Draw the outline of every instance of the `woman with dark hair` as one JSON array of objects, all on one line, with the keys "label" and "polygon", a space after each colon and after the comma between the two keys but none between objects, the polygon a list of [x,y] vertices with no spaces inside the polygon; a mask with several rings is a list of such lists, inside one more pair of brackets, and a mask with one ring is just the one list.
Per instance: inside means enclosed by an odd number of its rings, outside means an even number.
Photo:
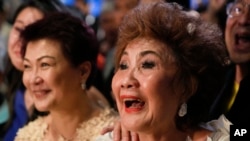
[{"label": "woman with dark hair", "polygon": [[[195,140],[203,141],[207,140],[218,141],[229,141],[229,128],[230,122],[223,116],[214,121],[209,121],[208,117],[210,107],[224,82],[225,63],[227,56],[222,34],[220,28],[216,25],[210,24],[202,20],[197,13],[184,10],[181,6],[176,3],[158,2],[144,4],[146,5],[141,4],[126,15],[119,29],[119,33],[116,50],[115,65],[116,70],[112,82],[112,89],[116,100],[117,106],[120,116],[120,126],[122,131],[114,129],[114,138],[118,140],[116,132],[123,137],[135,137],[141,141],[186,141]],[[130,135],[126,130],[132,132]],[[136,137],[132,133],[136,133]]]},{"label": "woman with dark hair", "polygon": [[[42,18],[52,12],[63,12],[72,14],[76,17],[81,17],[66,7],[58,0],[29,0],[25,2],[17,9],[15,14],[14,14],[12,22],[13,26],[10,32],[8,44],[8,61],[5,74],[8,88],[8,92],[6,96],[8,102],[9,112],[9,120],[2,126],[0,139],[3,135],[4,140],[8,141],[13,140],[16,133],[19,128],[24,126],[27,122],[35,119],[39,115],[47,115],[47,112],[39,112],[34,108],[33,101],[29,93],[24,86],[21,80],[22,78],[23,65],[22,62],[23,61],[20,54],[21,43],[20,42],[20,32],[24,30],[26,26]],[[88,94],[90,98],[94,99],[96,103],[99,103],[100,107],[104,107],[109,106],[107,101],[102,94],[97,88],[93,86],[88,90]]]},{"label": "woman with dark hair", "polygon": [[20,53],[20,41],[19,35],[22,30],[28,25],[42,18],[49,13],[55,11],[67,11],[66,7],[59,2],[61,1],[55,0],[28,0],[18,7],[11,21],[12,23],[12,27],[9,36],[8,44],[8,48],[7,65],[5,71],[4,78],[7,85],[7,94],[4,95],[7,100],[9,111],[9,119],[2,126],[0,130],[1,135],[0,136],[5,141],[10,141],[14,140],[16,133],[19,128],[24,126],[28,121],[34,119],[37,114],[43,114],[45,113],[40,113],[33,108],[33,103],[28,93],[23,85],[21,80],[23,68],[22,63],[22,59]]},{"label": "woman with dark hair", "polygon": [[22,41],[22,47],[21,51],[23,60],[24,71],[23,72],[23,82],[30,94],[34,102],[35,107],[40,111],[49,112],[48,115],[38,118],[19,130],[15,139],[17,141],[32,141],[36,140],[45,141],[67,141],[71,140],[78,141],[92,141],[96,140],[105,141],[111,141],[110,136],[100,136],[100,131],[106,126],[111,125],[116,118],[116,112],[110,108],[101,107],[92,99],[88,95],[87,90],[92,86],[93,80],[96,70],[96,61],[98,49],[97,40],[93,30],[77,18],[69,14],[60,12],[61,13],[54,13],[26,27],[24,31],[21,33]]}]

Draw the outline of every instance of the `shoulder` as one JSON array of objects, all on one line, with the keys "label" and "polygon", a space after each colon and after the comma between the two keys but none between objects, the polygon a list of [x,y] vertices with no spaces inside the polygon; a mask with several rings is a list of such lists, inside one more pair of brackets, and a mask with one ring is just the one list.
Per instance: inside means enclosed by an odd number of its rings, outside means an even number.
[{"label": "shoulder", "polygon": [[111,141],[111,137],[110,139],[109,135],[101,135],[101,132],[105,127],[112,126],[117,118],[118,117],[115,111],[109,108],[103,110],[99,115],[93,118],[86,122],[83,122],[77,130],[77,132],[79,136],[77,137],[79,140],[82,139],[89,139],[95,141]]},{"label": "shoulder", "polygon": [[114,110],[110,108],[107,108],[103,110],[102,111],[98,116],[94,117],[88,121],[87,122],[83,122],[81,125],[81,127],[85,128],[89,128],[90,130],[93,129],[94,126],[96,130],[99,126],[102,130],[104,128],[102,127],[110,126],[114,124],[114,122],[118,116]]},{"label": "shoulder", "polygon": [[105,108],[100,114],[99,116],[94,118],[97,122],[98,120],[98,123],[103,125],[108,126],[113,125],[115,120],[118,118],[118,115],[116,111],[111,108]]},{"label": "shoulder", "polygon": [[208,141],[228,141],[230,137],[230,125],[232,125],[232,123],[223,115],[221,115],[217,120],[213,120],[207,123],[206,122],[206,127],[204,128],[206,128],[212,131],[212,132],[208,137]]},{"label": "shoulder", "polygon": [[37,119],[33,121],[28,123],[27,125],[22,128],[18,130],[17,135],[15,138],[15,141],[22,141],[26,140],[39,141],[43,139],[44,133],[47,130],[48,124],[47,125],[43,117],[40,117],[38,118]]}]

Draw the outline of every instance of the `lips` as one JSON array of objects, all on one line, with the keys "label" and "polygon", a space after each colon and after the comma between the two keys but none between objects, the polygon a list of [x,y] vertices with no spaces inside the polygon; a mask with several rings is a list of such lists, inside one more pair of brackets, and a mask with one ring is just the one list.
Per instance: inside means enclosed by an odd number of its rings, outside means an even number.
[{"label": "lips", "polygon": [[37,99],[41,99],[47,96],[50,91],[51,90],[33,90],[32,92]]},{"label": "lips", "polygon": [[240,32],[236,34],[235,37],[235,51],[242,52],[249,52],[250,50],[250,33],[246,32]]},{"label": "lips", "polygon": [[121,98],[123,102],[125,109],[126,112],[131,113],[137,112],[141,111],[144,107],[145,105],[145,101],[144,101],[138,97],[132,96],[127,96],[123,95],[125,96],[121,96]]}]

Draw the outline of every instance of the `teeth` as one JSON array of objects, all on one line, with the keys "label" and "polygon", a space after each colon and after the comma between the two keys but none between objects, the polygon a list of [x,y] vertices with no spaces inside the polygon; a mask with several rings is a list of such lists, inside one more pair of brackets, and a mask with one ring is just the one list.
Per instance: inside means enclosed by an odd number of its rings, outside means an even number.
[{"label": "teeth", "polygon": [[130,107],[135,108],[142,108],[144,106],[145,102],[140,99],[125,99],[123,100],[125,105],[127,108],[132,108]]},{"label": "teeth", "polygon": [[140,99],[125,99],[123,100],[124,102],[129,101],[135,101],[142,102],[142,100]]}]

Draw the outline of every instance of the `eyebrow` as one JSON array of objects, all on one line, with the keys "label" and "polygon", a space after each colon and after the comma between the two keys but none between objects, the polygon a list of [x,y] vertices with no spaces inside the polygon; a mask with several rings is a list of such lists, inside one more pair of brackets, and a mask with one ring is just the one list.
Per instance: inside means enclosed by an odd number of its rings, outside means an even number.
[{"label": "eyebrow", "polygon": [[[162,58],[157,52],[149,50],[144,51],[140,52],[140,57],[147,56],[145,55],[152,54],[160,58]],[[129,54],[125,51],[124,51],[121,56],[127,55]]]},{"label": "eyebrow", "polygon": [[[45,58],[47,58],[51,59],[56,60],[55,57],[50,56],[46,55],[45,56],[39,57],[37,60],[39,61]],[[26,58],[24,58],[24,61],[29,61],[27,62],[31,61]]]},{"label": "eyebrow", "polygon": [[151,54],[158,56],[160,58],[161,58],[159,54],[154,51],[148,50],[141,52],[140,55],[142,57],[146,55]]},{"label": "eyebrow", "polygon": [[18,19],[17,18],[14,22],[14,23],[18,23],[24,25],[25,26],[24,22],[22,20]]}]

